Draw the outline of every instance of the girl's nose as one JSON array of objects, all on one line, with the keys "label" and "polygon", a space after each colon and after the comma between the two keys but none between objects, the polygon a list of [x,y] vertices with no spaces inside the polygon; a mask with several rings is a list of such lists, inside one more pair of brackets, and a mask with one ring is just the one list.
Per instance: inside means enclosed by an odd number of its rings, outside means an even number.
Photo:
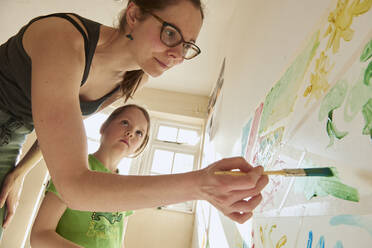
[{"label": "girl's nose", "polygon": [[132,137],[133,136],[133,132],[131,130],[127,130],[126,132],[125,130],[125,135],[129,137]]}]

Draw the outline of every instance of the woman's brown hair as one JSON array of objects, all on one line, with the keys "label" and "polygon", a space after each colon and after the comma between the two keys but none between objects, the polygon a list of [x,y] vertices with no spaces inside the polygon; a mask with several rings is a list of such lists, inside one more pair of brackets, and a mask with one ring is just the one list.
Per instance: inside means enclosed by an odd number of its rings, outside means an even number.
[{"label": "woman's brown hair", "polygon": [[114,110],[102,125],[99,132],[103,133],[105,128],[118,116],[125,111],[130,108],[136,108],[140,110],[143,114],[144,115],[146,120],[147,120],[147,127],[146,134],[143,141],[141,145],[135,152],[136,153],[129,157],[134,158],[136,157],[144,150],[147,145],[149,140],[150,124],[150,118],[149,114],[146,109],[142,107],[135,104],[129,104],[122,106]]},{"label": "woman's brown hair", "polygon": [[[162,10],[169,6],[176,4],[180,1],[190,1],[195,7],[200,9],[202,19],[204,19],[203,7],[200,0],[128,0],[128,6],[132,2],[139,7],[142,12],[142,21],[146,17],[146,13],[142,10],[150,11],[149,12]],[[144,75],[144,70],[134,70],[132,71],[127,71],[125,74],[121,83],[121,89],[125,102],[134,95],[139,86],[142,79]],[[124,9],[121,14],[119,18],[119,29],[120,33],[125,33],[126,19],[126,9]]]}]

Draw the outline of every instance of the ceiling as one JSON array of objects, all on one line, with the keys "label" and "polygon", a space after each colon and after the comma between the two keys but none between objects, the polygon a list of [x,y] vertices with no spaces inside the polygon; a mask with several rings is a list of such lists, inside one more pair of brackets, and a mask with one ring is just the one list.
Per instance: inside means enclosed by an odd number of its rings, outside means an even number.
[{"label": "ceiling", "polygon": [[[218,77],[225,49],[224,44],[229,23],[234,10],[234,5],[235,1],[217,0],[204,0],[205,10],[205,20],[197,41],[198,46],[201,48],[202,52],[199,56],[176,67],[157,78],[151,78],[146,87],[199,95],[209,96],[212,89]],[[74,12],[102,23],[108,25],[112,26],[119,12],[126,4],[126,0],[62,0],[0,0],[0,43],[4,42],[12,35],[18,31],[18,29],[32,18],[36,16],[56,12]]]}]

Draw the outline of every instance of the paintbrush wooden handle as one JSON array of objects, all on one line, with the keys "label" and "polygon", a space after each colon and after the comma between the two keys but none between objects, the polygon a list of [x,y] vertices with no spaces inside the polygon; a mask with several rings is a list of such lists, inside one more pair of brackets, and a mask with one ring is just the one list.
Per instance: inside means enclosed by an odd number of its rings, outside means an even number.
[{"label": "paintbrush wooden handle", "polygon": [[[302,169],[287,169],[283,170],[269,171],[264,171],[263,174],[266,175],[274,175],[293,176],[306,176],[303,171]],[[218,175],[227,175],[242,176],[247,174],[246,172],[236,171],[216,171],[215,174]]]},{"label": "paintbrush wooden handle", "polygon": [[[216,171],[215,174],[218,175],[225,175],[242,176],[247,175],[247,173],[246,172],[236,171]],[[264,171],[263,174],[266,175],[284,175],[286,174],[285,171],[281,170],[279,171]]]}]

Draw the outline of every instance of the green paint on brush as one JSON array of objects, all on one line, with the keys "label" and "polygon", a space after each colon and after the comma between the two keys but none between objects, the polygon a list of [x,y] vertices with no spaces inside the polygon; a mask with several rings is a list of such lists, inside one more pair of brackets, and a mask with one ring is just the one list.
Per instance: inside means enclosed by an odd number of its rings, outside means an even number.
[{"label": "green paint on brush", "polygon": [[307,177],[308,176],[318,176],[327,177],[331,177],[335,176],[335,173],[333,173],[337,170],[333,167],[321,167],[319,168],[305,168],[303,169]]},{"label": "green paint on brush", "polygon": [[370,135],[372,141],[372,98],[370,98],[368,102],[363,106],[362,113],[364,117],[365,121],[365,125],[362,133],[365,135]]},{"label": "green paint on brush", "polygon": [[370,41],[366,44],[360,57],[360,61],[362,62],[366,62],[368,59],[372,57],[372,40]]},{"label": "green paint on brush", "polygon": [[319,45],[319,30],[311,38],[305,49],[297,57],[283,75],[266,96],[259,128],[259,133],[266,131],[268,127],[269,127],[286,117],[293,111],[293,107],[297,97],[297,93],[303,83],[304,76],[314,56]]},{"label": "green paint on brush", "polygon": [[368,100],[372,97],[372,85],[367,86],[363,82],[363,80],[364,68],[363,68],[357,81],[352,88],[349,93],[345,104],[344,111],[344,120],[348,122],[352,121],[355,117],[362,109],[363,105],[365,105]]}]

